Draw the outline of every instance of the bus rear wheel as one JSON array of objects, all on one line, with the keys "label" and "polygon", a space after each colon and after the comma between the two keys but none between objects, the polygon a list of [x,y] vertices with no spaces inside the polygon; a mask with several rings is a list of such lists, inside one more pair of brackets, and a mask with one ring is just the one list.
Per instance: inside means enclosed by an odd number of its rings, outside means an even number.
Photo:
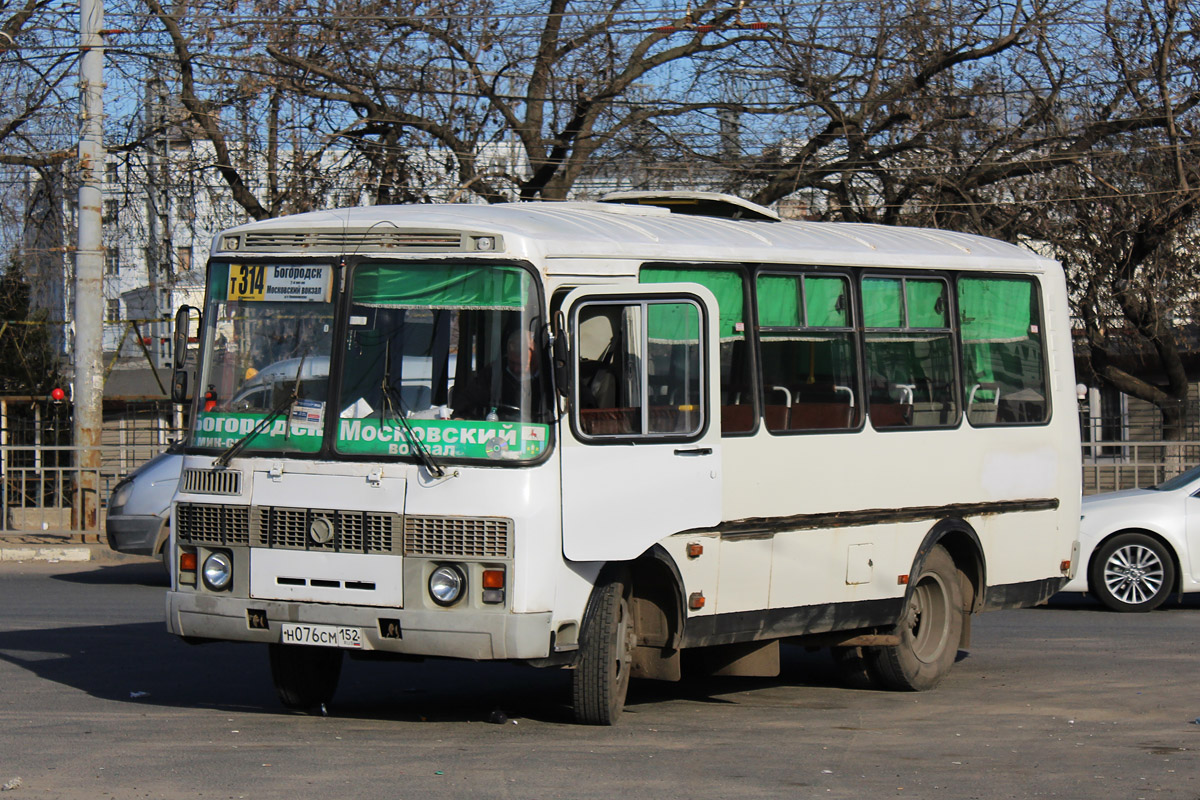
[{"label": "bus rear wheel", "polygon": [[899,644],[865,648],[867,670],[874,681],[885,688],[906,691],[923,691],[934,688],[948,673],[955,660],[961,635],[963,608],[958,570],[948,552],[938,544],[931,549],[909,594],[903,616],[892,632],[899,637]]},{"label": "bus rear wheel", "polygon": [[632,662],[632,655],[636,642],[636,631],[630,612],[630,594],[626,581],[611,579],[595,587],[586,612],[577,662],[573,675],[573,706],[576,721],[583,724],[613,725],[622,711],[627,693]]},{"label": "bus rear wheel", "polygon": [[327,703],[332,699],[338,684],[342,663],[342,650],[335,648],[314,647],[295,645],[269,644],[269,656],[272,679],[281,703],[287,708],[297,710],[309,710]]}]

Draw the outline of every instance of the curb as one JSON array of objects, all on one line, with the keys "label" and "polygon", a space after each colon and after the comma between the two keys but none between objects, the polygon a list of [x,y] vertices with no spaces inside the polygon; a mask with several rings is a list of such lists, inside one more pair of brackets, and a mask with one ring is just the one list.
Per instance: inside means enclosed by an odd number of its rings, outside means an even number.
[{"label": "curb", "polygon": [[0,540],[0,563],[29,562],[71,563],[88,562],[99,564],[142,563],[161,560],[157,557],[134,555],[113,551],[105,543],[28,541],[6,541]]},{"label": "curb", "polygon": [[21,561],[77,562],[92,561],[92,549],[86,546],[28,547],[21,547],[0,547],[0,562]]}]

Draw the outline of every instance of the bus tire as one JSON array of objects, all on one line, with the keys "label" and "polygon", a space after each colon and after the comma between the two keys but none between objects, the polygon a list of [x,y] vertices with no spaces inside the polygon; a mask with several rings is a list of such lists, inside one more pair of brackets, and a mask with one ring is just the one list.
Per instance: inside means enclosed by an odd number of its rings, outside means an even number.
[{"label": "bus tire", "polygon": [[632,655],[636,642],[636,630],[630,611],[630,593],[626,582],[619,579],[609,579],[596,586],[590,599],[581,636],[578,658],[573,673],[573,708],[576,721],[582,724],[613,725],[624,707],[632,664]]},{"label": "bus tire", "polygon": [[336,691],[342,664],[342,651],[336,648],[316,647],[297,645],[269,644],[269,656],[272,679],[282,706],[295,710],[309,710],[328,703]]},{"label": "bus tire", "polygon": [[1090,569],[1089,586],[1092,593],[1109,609],[1121,612],[1146,612],[1156,609],[1168,598],[1175,581],[1174,562],[1166,547],[1153,537],[1138,532],[1126,532],[1111,538],[1100,547]]},{"label": "bus tire", "polygon": [[948,552],[940,545],[935,545],[929,552],[907,597],[904,613],[892,632],[899,637],[899,644],[864,648],[867,668],[873,679],[884,688],[903,691],[924,691],[934,688],[948,673],[956,658],[961,634],[963,609],[959,572]]}]

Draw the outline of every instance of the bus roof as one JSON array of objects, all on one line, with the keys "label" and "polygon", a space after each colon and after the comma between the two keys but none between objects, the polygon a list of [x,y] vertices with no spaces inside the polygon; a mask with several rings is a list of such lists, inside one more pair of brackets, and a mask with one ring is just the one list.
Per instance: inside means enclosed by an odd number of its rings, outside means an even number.
[{"label": "bus roof", "polygon": [[[942,268],[970,268],[1041,273],[1056,262],[1018,246],[985,237],[941,230],[861,224],[739,219],[678,213],[659,206],[596,202],[523,202],[491,205],[469,204],[374,206],[317,211],[246,224],[223,232],[214,237],[212,256],[258,255],[379,254],[479,255],[488,247],[479,240],[491,238],[494,248],[486,254],[542,261],[547,272],[557,272],[553,259],[588,259],[595,262],[586,268],[599,274],[627,272],[629,267],[613,261],[725,262]],[[567,270],[578,275],[581,265],[574,261]]]}]

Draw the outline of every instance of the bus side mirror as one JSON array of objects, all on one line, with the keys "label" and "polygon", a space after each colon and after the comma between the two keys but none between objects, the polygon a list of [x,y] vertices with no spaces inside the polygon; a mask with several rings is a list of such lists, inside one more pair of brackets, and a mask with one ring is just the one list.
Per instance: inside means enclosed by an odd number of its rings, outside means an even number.
[{"label": "bus side mirror", "polygon": [[558,392],[565,397],[569,398],[571,394],[569,385],[570,371],[570,351],[567,334],[567,329],[564,314],[560,311],[556,314],[555,325],[556,330],[552,350],[552,364],[555,386]]},{"label": "bus side mirror", "polygon": [[171,395],[172,401],[178,403],[186,403],[188,392],[188,377],[186,369],[188,350],[188,336],[190,329],[192,307],[186,305],[177,310],[173,335],[173,369]]}]

